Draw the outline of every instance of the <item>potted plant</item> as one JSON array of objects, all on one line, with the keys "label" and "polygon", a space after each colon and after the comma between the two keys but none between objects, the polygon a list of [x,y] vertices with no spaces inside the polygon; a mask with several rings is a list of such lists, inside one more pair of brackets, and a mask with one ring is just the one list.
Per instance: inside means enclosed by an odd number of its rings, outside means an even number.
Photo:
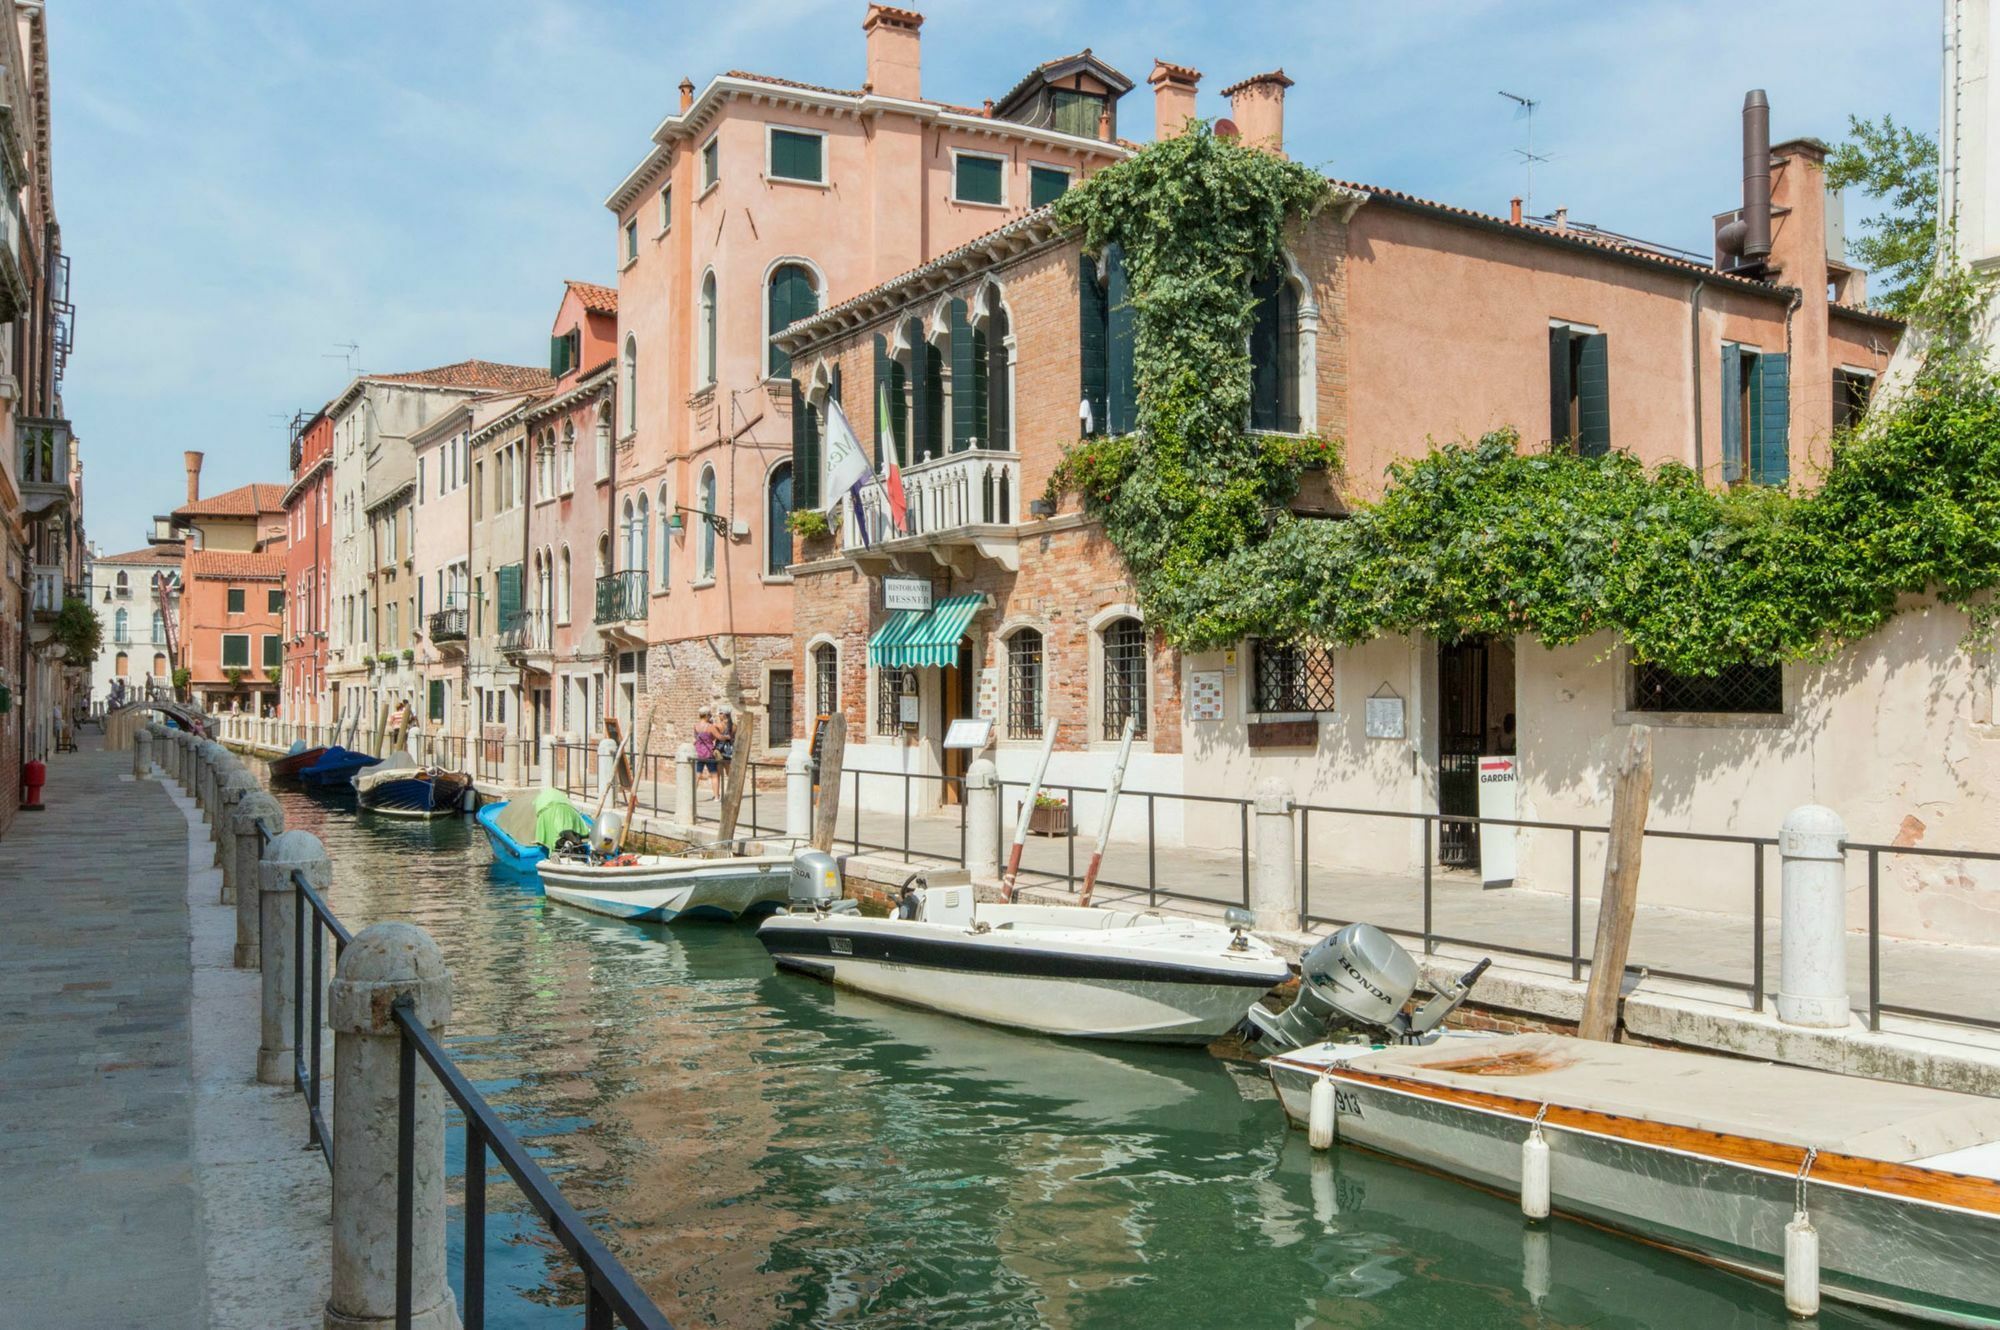
[{"label": "potted plant", "polygon": [[192,677],[191,668],[184,666],[173,668],[171,676],[172,687],[177,698],[185,699]]},{"label": "potted plant", "polygon": [[280,667],[267,667],[264,672],[266,680],[273,685],[279,684],[282,676],[282,672]]},{"label": "potted plant", "polygon": [[801,552],[809,558],[829,553],[833,533],[831,524],[824,513],[813,509],[798,509],[790,513],[787,519],[788,528],[801,541]]},{"label": "potted plant", "polygon": [[1055,837],[1068,835],[1070,831],[1070,808],[1067,800],[1062,796],[1043,790],[1036,793],[1029,821],[1029,834]]},{"label": "potted plant", "polygon": [[405,648],[401,653],[401,658],[404,663],[410,663],[414,661],[415,657],[415,651],[411,648]]},{"label": "potted plant", "polygon": [[224,669],[223,673],[233,691],[240,688],[246,673],[245,668],[232,666]]}]

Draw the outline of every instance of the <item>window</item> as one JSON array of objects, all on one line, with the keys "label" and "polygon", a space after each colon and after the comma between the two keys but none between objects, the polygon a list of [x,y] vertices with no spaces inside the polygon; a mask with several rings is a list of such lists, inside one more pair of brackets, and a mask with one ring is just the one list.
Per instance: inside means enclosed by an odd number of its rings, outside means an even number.
[{"label": "window", "polygon": [[429,680],[427,714],[431,722],[442,722],[445,718],[445,681],[441,679]]},{"label": "window", "polygon": [[1742,714],[1781,714],[1783,710],[1782,666],[1744,663],[1727,666],[1714,675],[1682,675],[1650,663],[1635,663],[1633,670],[1633,709],[1640,711]]},{"label": "window", "polygon": [[550,374],[552,378],[561,378],[570,372],[580,368],[580,330],[573,329],[568,332],[551,337],[551,351]]},{"label": "window", "polygon": [[554,602],[557,613],[557,622],[564,624],[570,623],[571,608],[572,557],[569,548],[566,544],[561,548],[557,573],[559,579],[555,588]]},{"label": "window", "polygon": [[1120,247],[1109,244],[1101,256],[1079,255],[1079,346],[1082,396],[1078,415],[1081,436],[1126,434],[1137,426],[1134,311],[1128,299]]},{"label": "window", "polygon": [[1606,336],[1591,329],[1553,323],[1549,331],[1550,401],[1551,405],[1550,440],[1553,446],[1569,449],[1582,456],[1601,456],[1609,451],[1609,410]]},{"label": "window", "polygon": [[780,461],[769,473],[766,488],[766,576],[786,576],[793,556],[793,545],[789,522],[792,500],[792,463]]},{"label": "window", "polygon": [[1750,483],[1782,486],[1788,483],[1789,357],[1729,343],[1722,347],[1722,474],[1726,483],[1748,479]]},{"label": "window", "polygon": [[564,436],[559,455],[558,476],[559,493],[566,495],[572,494],[574,487],[575,456],[574,429],[573,424],[566,424]]},{"label": "window", "polygon": [[831,715],[838,707],[838,650],[830,643],[821,643],[813,648],[810,654],[813,671],[814,695],[813,693],[814,716]]},{"label": "window", "polygon": [[1038,630],[1023,628],[1007,638],[1007,737],[1014,739],[1041,738],[1043,730],[1043,695],[1044,643],[1042,634]]},{"label": "window", "polygon": [[767,172],[772,178],[824,184],[824,137],[818,133],[773,127],[769,130]]},{"label": "window", "polygon": [[482,519],[484,515],[484,460],[474,463],[473,471],[474,483],[472,499],[474,519]]},{"label": "window", "polygon": [[719,182],[719,139],[712,136],[700,151],[702,189],[705,191]]},{"label": "window", "polygon": [[129,641],[128,620],[128,613],[125,609],[121,608],[115,611],[113,639],[115,643],[125,643]]},{"label": "window", "polygon": [[636,429],[638,386],[638,367],[636,337],[628,333],[624,348],[623,374],[624,380],[624,411],[623,432],[629,435]]},{"label": "window", "polygon": [[164,626],[164,617],[163,612],[157,610],[152,613],[150,634],[149,641],[156,644],[163,644],[166,640]]},{"label": "window", "polygon": [[776,345],[775,337],[793,323],[812,316],[819,310],[817,286],[812,270],[800,263],[784,263],[772,270],[767,286],[767,351],[767,375],[773,378],[783,378],[791,373],[790,356]]},{"label": "window", "polygon": [[642,492],[638,496],[633,525],[633,556],[627,568],[638,573],[642,588],[645,576],[651,564],[651,512],[648,496]]},{"label": "window", "polygon": [[121,651],[116,654],[114,662],[114,669],[116,677],[121,678],[127,677],[129,673],[129,659],[127,653]]},{"label": "window", "polygon": [[[415,487],[416,503],[421,506],[425,501],[426,493],[426,466],[428,459],[421,457],[417,459],[417,471]],[[442,468],[440,468],[440,478],[442,481]]]},{"label": "window", "polygon": [[902,732],[900,717],[900,699],[906,694],[915,695],[914,676],[897,669],[877,667],[877,702],[876,731],[879,736],[899,736]]},{"label": "window", "polygon": [[954,153],[954,199],[959,202],[1004,206],[1005,159],[959,151]]},{"label": "window", "polygon": [[222,638],[221,662],[224,668],[248,668],[250,661],[249,635],[245,634],[225,634]]},{"label": "window", "polygon": [[664,233],[670,230],[672,221],[671,196],[671,185],[661,187],[658,193],[658,225],[660,233]]},{"label": "window", "polygon": [[701,320],[698,342],[698,387],[715,384],[717,367],[717,289],[715,276],[712,270],[704,275],[700,296]]},{"label": "window", "polygon": [[624,253],[624,262],[629,264],[638,258],[638,230],[636,218],[626,220],[623,227]]},{"label": "window", "polygon": [[1836,431],[1853,429],[1858,426],[1866,411],[1877,377],[1871,372],[1837,368],[1833,375],[1833,425]]},{"label": "window", "polygon": [[1252,293],[1256,300],[1250,342],[1251,378],[1251,428],[1292,434],[1300,431],[1299,332],[1297,291],[1284,270],[1278,267],[1253,284]]},{"label": "window", "polygon": [[130,594],[129,573],[120,570],[115,576],[115,593],[118,598],[129,598]]},{"label": "window", "polygon": [[789,744],[793,726],[793,676],[791,670],[773,670],[769,675],[767,749],[778,749]]},{"label": "window", "polygon": [[267,612],[273,615],[279,615],[283,613],[285,606],[285,593],[282,588],[270,589],[267,593]]},{"label": "window", "polygon": [[1101,95],[1067,89],[1051,89],[1052,128],[1057,132],[1088,138],[1098,138],[1106,101]]},{"label": "window", "polygon": [[699,547],[697,577],[702,582],[714,581],[716,573],[716,535],[712,518],[716,510],[717,482],[713,466],[704,468],[700,481],[698,503],[701,515],[699,519]]},{"label": "window", "polygon": [[1110,623],[1102,630],[1103,677],[1102,734],[1105,739],[1120,739],[1127,717],[1133,718],[1135,738],[1144,739],[1147,734],[1147,654],[1144,628],[1136,618],[1121,618]]},{"label": "window", "polygon": [[230,614],[242,614],[246,612],[247,604],[247,589],[239,587],[232,587],[227,590],[226,597],[226,611]]},{"label": "window", "polygon": [[657,590],[663,592],[669,589],[671,540],[672,534],[671,524],[674,513],[668,485],[663,481],[658,492],[658,511],[659,529]]},{"label": "window", "polygon": [[167,657],[162,653],[156,653],[153,658],[152,671],[153,676],[157,678],[165,678],[168,673],[168,664]]},{"label": "window", "polygon": [[1259,713],[1319,713],[1335,711],[1335,670],[1331,651],[1257,641],[1252,645],[1252,711]]},{"label": "window", "polygon": [[1053,201],[1067,192],[1071,177],[1068,171],[1056,168],[1036,165],[1030,167],[1030,206],[1038,208]]},{"label": "window", "polygon": [[262,664],[265,669],[276,668],[282,666],[282,637],[276,634],[268,634],[262,636]]}]

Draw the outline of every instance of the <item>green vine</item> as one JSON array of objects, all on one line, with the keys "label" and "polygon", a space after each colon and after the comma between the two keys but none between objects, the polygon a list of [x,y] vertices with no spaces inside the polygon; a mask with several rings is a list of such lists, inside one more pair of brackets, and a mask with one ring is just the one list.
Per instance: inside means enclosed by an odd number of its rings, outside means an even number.
[{"label": "green vine", "polygon": [[51,640],[63,648],[63,658],[68,665],[87,669],[94,662],[100,651],[102,643],[102,622],[86,600],[70,595],[63,600],[52,629]]},{"label": "green vine", "polygon": [[1564,451],[1523,453],[1517,432],[1506,429],[1392,464],[1383,497],[1334,522],[1297,518],[1285,509],[1303,466],[1340,464],[1335,444],[1248,433],[1250,281],[1276,261],[1283,236],[1320,206],[1326,187],[1314,172],[1199,131],[1146,148],[1062,197],[1058,218],[1081,229],[1086,249],[1121,246],[1135,315],[1139,430],[1072,447],[1051,481],[1051,493],[1076,492],[1129,564],[1150,622],[1183,649],[1216,648],[1250,637],[1347,645],[1387,634],[1532,636],[1553,647],[1611,631],[1639,657],[1685,673],[1710,674],[1732,663],[1819,657],[1882,626],[1905,597],[1930,594],[1971,614],[1971,645],[1988,645],[1999,616],[1990,593],[2000,582],[2000,380],[1980,361],[1972,332],[1988,292],[1966,273],[1937,277],[1914,310],[1925,354],[1915,381],[1832,442],[1830,463],[1809,493],[1754,487],[1715,491],[1677,462],[1647,469],[1627,453],[1582,459]]},{"label": "green vine", "polygon": [[803,539],[816,539],[831,535],[831,524],[823,512],[813,509],[795,509],[787,516],[787,526],[791,532]]}]

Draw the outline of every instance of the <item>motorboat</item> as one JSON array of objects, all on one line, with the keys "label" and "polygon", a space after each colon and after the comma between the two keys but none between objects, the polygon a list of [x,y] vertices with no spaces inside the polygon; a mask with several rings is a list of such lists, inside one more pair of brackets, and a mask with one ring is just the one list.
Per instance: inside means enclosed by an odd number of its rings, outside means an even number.
[{"label": "motorboat", "polygon": [[527,791],[511,791],[506,799],[480,805],[474,819],[486,836],[499,866],[521,875],[535,875],[564,830],[575,830],[587,837],[592,820],[577,811],[564,792],[547,787],[530,798]]},{"label": "motorboat", "polygon": [[426,819],[459,815],[473,779],[467,774],[419,764],[406,752],[400,752],[353,777],[359,808],[397,817]]},{"label": "motorboat", "polygon": [[896,917],[874,918],[841,908],[839,868],[830,855],[809,850],[795,860],[791,905],[760,925],[758,936],[779,966],[890,1000],[1002,1026],[1068,1038],[1206,1044],[1239,1026],[1248,1003],[1288,978],[1289,966],[1273,949],[1248,933],[1248,913],[1235,911],[1225,924],[1127,910],[980,902],[964,870],[926,870],[902,884]]},{"label": "motorboat", "polygon": [[[1416,964],[1384,935],[1363,923],[1319,943],[1302,959],[1300,1000],[1287,1013],[1252,1012],[1260,1036],[1287,1048],[1264,1061],[1289,1121],[1307,1127],[1313,1146],[1355,1145],[1521,1199],[1528,1216],[1566,1215],[1761,1281],[1783,1284],[1788,1308],[1802,1315],[1826,1299],[1946,1325],[2000,1327],[2000,1100],[1796,1067],[1550,1035],[1444,1032],[1423,1013],[1456,1004],[1477,974],[1447,985],[1415,1014],[1405,1008],[1418,984]],[[1303,1044],[1314,1023],[1334,1036]]]},{"label": "motorboat", "polygon": [[297,779],[303,771],[319,762],[329,750],[324,746],[307,747],[303,741],[294,741],[286,754],[271,761],[269,769],[271,776],[278,779]]},{"label": "motorboat", "polygon": [[297,775],[303,785],[318,787],[334,787],[351,785],[357,773],[375,766],[381,759],[337,745],[328,747],[316,762],[303,768]]},{"label": "motorboat", "polygon": [[733,920],[774,910],[787,898],[791,861],[790,853],[737,853],[746,845],[736,842],[707,848],[717,852],[670,855],[619,853],[608,856],[552,854],[538,865],[544,893],[548,898],[593,913],[621,919],[672,922],[684,919]]}]

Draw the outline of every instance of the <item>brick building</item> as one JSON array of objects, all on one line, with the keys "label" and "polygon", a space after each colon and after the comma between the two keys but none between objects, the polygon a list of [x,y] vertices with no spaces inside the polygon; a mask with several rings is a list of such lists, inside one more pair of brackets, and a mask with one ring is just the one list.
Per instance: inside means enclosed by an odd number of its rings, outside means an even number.
[{"label": "brick building", "polygon": [[283,498],[287,530],[285,561],[286,613],[280,706],[285,718],[316,725],[332,719],[322,712],[326,679],[331,561],[332,421],[323,409],[293,423],[291,449],[293,480]]}]

